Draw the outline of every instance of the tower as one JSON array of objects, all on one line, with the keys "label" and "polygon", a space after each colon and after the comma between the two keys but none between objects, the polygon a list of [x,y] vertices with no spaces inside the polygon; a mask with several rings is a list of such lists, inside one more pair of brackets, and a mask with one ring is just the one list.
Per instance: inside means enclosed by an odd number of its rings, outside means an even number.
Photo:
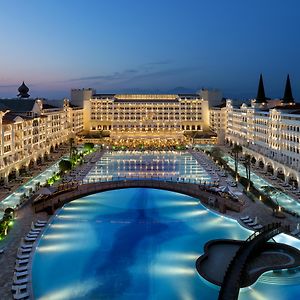
[{"label": "tower", "polygon": [[264,87],[262,74],[260,74],[259,84],[257,93],[256,102],[257,103],[266,103],[266,99]]},{"label": "tower", "polygon": [[294,104],[294,98],[293,98],[291,86],[289,74],[287,76],[285,88],[284,95],[282,99],[282,103],[285,104]]}]

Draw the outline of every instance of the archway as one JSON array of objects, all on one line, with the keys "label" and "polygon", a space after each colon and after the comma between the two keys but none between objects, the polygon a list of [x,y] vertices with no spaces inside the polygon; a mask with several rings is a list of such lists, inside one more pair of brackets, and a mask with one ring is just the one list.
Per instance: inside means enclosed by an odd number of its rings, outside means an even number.
[{"label": "archway", "polygon": [[17,174],[17,170],[14,168],[9,172],[8,177],[8,181],[11,181],[16,179],[17,175],[15,174]]},{"label": "archway", "polygon": [[278,168],[277,171],[277,177],[282,180],[284,181],[285,180],[285,176],[284,172],[282,168]]},{"label": "archway", "polygon": [[264,169],[265,164],[264,163],[261,159],[258,163],[258,167],[262,169]]},{"label": "archway", "polygon": [[272,176],[274,173],[274,169],[272,165],[271,164],[267,164],[267,173],[271,174]]},{"label": "archway", "polygon": [[25,165],[22,165],[19,170],[19,175],[22,176],[26,174],[27,170]]},{"label": "archway", "polygon": [[41,155],[39,156],[38,157],[36,161],[36,162],[39,166],[42,162],[42,156]]},{"label": "archway", "polygon": [[257,160],[256,159],[254,156],[251,158],[251,164],[255,165]]},{"label": "archway", "polygon": [[297,189],[298,187],[298,181],[296,176],[294,175],[296,174],[290,174],[288,178],[288,184],[289,184],[295,188]]}]

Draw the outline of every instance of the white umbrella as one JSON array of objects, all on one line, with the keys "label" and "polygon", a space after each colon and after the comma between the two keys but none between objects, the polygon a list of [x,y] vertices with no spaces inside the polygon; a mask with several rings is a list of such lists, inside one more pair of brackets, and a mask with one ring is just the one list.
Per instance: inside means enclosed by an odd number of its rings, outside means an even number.
[{"label": "white umbrella", "polygon": [[52,193],[52,191],[45,187],[44,187],[40,189],[39,189],[36,194],[45,195],[51,195]]}]

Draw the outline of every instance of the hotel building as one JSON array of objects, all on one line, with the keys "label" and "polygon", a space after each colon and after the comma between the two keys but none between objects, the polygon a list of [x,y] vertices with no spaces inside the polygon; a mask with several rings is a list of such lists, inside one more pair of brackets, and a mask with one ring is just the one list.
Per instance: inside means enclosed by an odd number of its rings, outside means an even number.
[{"label": "hotel building", "polygon": [[66,142],[71,137],[83,130],[83,112],[82,108],[72,107],[67,99],[64,101],[63,108],[55,107],[46,103],[41,99],[0,99],[0,175],[1,181],[7,182],[11,176],[17,177],[22,169],[27,170],[38,161],[42,161],[44,157],[49,155],[52,150],[60,144]]},{"label": "hotel building", "polygon": [[186,134],[195,132],[199,135],[194,138],[198,138],[207,143],[214,143],[214,138],[212,138],[209,126],[209,112],[208,101],[204,100],[197,94],[97,94],[91,89],[84,89],[82,90],[72,90],[72,101],[78,104],[83,103],[84,111],[84,131],[91,134],[95,134],[104,131],[109,133],[111,141],[122,142],[131,142],[142,143],[152,141],[172,140],[181,141],[186,140]]},{"label": "hotel building", "polygon": [[300,182],[300,146],[299,142],[300,138],[300,106],[294,102],[289,77],[287,79],[285,91],[283,99],[268,100],[265,96],[263,82],[261,76],[260,80],[257,98],[251,101],[251,105],[244,104],[239,107],[234,107],[231,100],[227,100],[226,108],[227,116],[227,122],[226,141],[232,144],[238,144],[243,146],[243,152],[251,155],[256,161],[256,165],[261,167],[263,170],[281,178],[290,183],[298,186]]}]

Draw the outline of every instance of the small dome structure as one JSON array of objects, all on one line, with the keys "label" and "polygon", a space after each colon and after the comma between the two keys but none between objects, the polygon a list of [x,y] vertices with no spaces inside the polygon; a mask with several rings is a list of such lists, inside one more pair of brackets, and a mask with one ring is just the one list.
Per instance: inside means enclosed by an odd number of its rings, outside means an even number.
[{"label": "small dome structure", "polygon": [[24,80],[22,84],[18,89],[19,94],[17,96],[20,98],[28,98],[30,97],[29,93],[28,95],[29,89],[24,82]]}]

